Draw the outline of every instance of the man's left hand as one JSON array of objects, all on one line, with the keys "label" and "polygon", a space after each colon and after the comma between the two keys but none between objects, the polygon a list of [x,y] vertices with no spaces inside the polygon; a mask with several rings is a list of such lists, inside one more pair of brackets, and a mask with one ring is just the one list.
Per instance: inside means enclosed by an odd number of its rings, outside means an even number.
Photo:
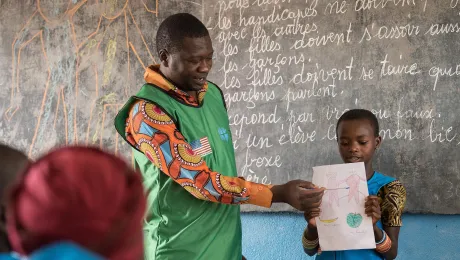
[{"label": "man's left hand", "polygon": [[313,208],[319,208],[325,188],[320,188],[314,185],[310,182],[301,180],[293,180],[281,185],[274,186],[272,189],[273,195],[273,202],[284,202],[301,211],[308,211]]}]

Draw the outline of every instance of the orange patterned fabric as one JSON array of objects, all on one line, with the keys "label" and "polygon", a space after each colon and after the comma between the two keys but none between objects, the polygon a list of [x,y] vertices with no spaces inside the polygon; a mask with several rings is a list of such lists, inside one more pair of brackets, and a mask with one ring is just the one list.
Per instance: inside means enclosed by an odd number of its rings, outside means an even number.
[{"label": "orange patterned fabric", "polygon": [[[131,108],[126,127],[126,138],[130,144],[136,147],[146,155],[148,159],[164,173],[169,176],[195,197],[199,199],[228,204],[251,204],[266,207],[271,207],[272,197],[271,186],[246,181],[242,178],[225,176],[225,174],[212,171],[206,164],[202,157],[194,153],[190,145],[176,127],[172,119],[159,107],[145,100],[138,100]],[[174,99],[197,107],[206,94],[206,86],[199,93],[198,100],[177,88],[158,73],[158,66],[151,66],[145,73],[146,82],[160,87]],[[189,178],[179,177],[182,168],[191,173]],[[204,186],[211,181],[215,189],[209,190]],[[166,157],[170,162],[166,163]]]}]

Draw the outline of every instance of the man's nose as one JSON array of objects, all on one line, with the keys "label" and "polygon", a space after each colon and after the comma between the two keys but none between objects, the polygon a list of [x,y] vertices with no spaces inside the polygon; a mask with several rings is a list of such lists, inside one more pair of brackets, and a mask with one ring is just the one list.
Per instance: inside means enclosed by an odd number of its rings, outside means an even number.
[{"label": "man's nose", "polygon": [[213,64],[205,59],[203,59],[200,63],[199,68],[198,66],[198,71],[201,73],[208,73],[210,70],[212,65]]}]

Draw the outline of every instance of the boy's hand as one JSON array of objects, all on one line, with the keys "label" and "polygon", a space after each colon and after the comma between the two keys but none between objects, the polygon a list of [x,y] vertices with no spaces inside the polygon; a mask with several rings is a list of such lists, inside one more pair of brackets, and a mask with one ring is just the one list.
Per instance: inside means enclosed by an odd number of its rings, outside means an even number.
[{"label": "boy's hand", "polygon": [[273,197],[272,202],[284,202],[301,211],[309,211],[313,208],[319,208],[325,188],[319,188],[312,184],[311,182],[299,180],[294,180],[282,185],[276,185],[271,188],[271,190],[273,193]]},{"label": "boy's hand", "polygon": [[365,214],[366,212],[367,216],[372,217],[373,225],[377,225],[375,224],[380,220],[381,216],[381,212],[379,202],[379,198],[376,196],[369,196],[366,198],[365,205]]},{"label": "boy's hand", "polygon": [[319,217],[320,213],[320,208],[312,208],[311,210],[307,211],[304,212],[304,217],[306,221],[307,221],[309,226],[317,228],[316,221],[315,217]]}]

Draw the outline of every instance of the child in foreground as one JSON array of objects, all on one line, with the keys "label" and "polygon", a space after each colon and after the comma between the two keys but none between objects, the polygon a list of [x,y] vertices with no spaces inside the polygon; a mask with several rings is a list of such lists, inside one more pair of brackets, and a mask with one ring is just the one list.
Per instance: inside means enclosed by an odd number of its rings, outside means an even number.
[{"label": "child in foreground", "polygon": [[0,254],[0,259],[29,259],[33,260],[52,259],[85,259],[135,260],[142,259],[144,254],[142,222],[145,212],[146,202],[140,174],[134,171],[122,159],[96,148],[77,147],[65,147],[54,150],[27,166],[24,172],[11,188],[6,211],[6,223],[8,236],[13,253],[6,255]]},{"label": "child in foreground", "polygon": [[321,251],[316,224],[315,217],[319,217],[320,212],[319,208],[313,209],[304,213],[305,218],[308,224],[303,234],[302,241],[305,252],[311,256],[317,254],[316,260],[343,259],[341,260],[368,259],[395,259],[397,255],[399,231],[402,224],[401,218],[406,199],[406,192],[404,187],[399,181],[394,178],[375,171],[372,166],[372,158],[375,152],[381,144],[382,139],[379,135],[379,127],[378,120],[372,112],[362,109],[353,109],[343,114],[338,121],[336,128],[337,138],[339,151],[343,161],[347,163],[364,162],[365,166],[369,195],[366,199],[365,206],[365,211],[368,216],[372,217],[374,233],[376,244],[376,249],[353,250],[337,251]]}]

